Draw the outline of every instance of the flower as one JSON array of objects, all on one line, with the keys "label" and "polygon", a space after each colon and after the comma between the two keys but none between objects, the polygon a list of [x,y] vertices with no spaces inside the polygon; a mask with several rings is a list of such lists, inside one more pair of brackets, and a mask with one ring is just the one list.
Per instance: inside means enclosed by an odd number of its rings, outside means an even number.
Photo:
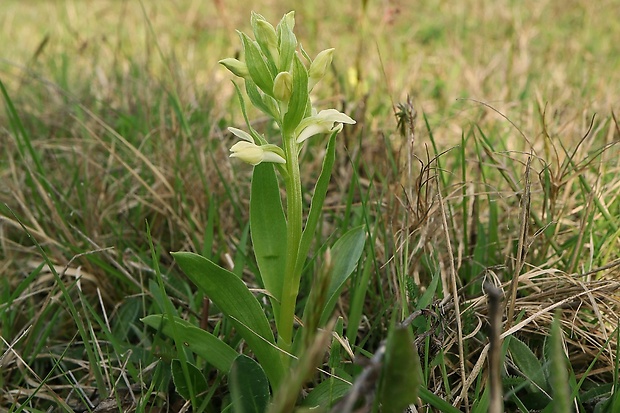
[{"label": "flower", "polygon": [[233,145],[230,149],[231,154],[230,157],[234,157],[255,166],[262,162],[269,162],[282,164],[286,163],[283,150],[277,146],[272,144],[256,145],[251,135],[244,131],[236,128],[229,127],[228,130],[236,136],[244,140]]},{"label": "flower", "polygon": [[[347,115],[334,109],[328,109],[321,111],[315,115],[306,118],[302,120],[295,130],[294,135],[297,143],[301,143],[307,139],[319,133],[327,133],[336,132],[342,129],[342,123],[353,124],[357,123]],[[338,122],[338,126],[334,124]]]}]

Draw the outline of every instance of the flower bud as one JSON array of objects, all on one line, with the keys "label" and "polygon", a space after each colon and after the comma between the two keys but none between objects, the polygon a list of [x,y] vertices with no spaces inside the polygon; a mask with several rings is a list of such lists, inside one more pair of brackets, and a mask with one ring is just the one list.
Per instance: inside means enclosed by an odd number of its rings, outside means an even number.
[{"label": "flower bud", "polygon": [[310,90],[323,78],[332,62],[333,56],[334,48],[332,48],[321,51],[312,62],[309,69],[309,88]]},{"label": "flower bud", "polygon": [[280,72],[274,80],[274,84],[273,93],[274,97],[281,102],[288,103],[292,94],[293,86],[293,78],[290,72]]},{"label": "flower bud", "polygon": [[295,25],[295,13],[294,11],[290,11],[283,16],[282,21],[286,23],[291,31],[294,29]]},{"label": "flower bud", "polygon": [[247,66],[245,63],[233,58],[226,58],[219,61],[219,63],[225,67],[236,76],[244,78],[249,78],[249,74]]}]

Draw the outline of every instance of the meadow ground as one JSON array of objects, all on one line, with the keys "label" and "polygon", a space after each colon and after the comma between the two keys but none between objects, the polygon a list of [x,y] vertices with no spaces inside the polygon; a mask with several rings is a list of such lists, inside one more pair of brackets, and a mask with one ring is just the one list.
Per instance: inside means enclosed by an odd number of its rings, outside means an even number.
[{"label": "meadow ground", "polygon": [[[225,128],[244,124],[229,73],[216,62],[241,52],[235,29],[250,32],[251,9],[275,23],[289,10],[296,10],[296,36],[311,56],[328,47],[337,48],[331,71],[314,93],[318,107],[335,107],[358,120],[338,137],[336,162],[320,227],[302,283],[300,309],[307,298],[317,258],[336,236],[362,224],[367,230],[366,248],[337,305],[336,337],[322,369],[350,384],[365,371],[355,361],[372,355],[386,337],[390,322],[423,309],[426,321],[411,324],[422,358],[423,387],[430,392],[413,406],[420,411],[487,411],[488,309],[484,281],[503,288],[503,376],[506,411],[558,409],[557,365],[552,362],[549,333],[555,314],[563,333],[555,333],[568,359],[569,402],[578,411],[617,411],[618,341],[620,221],[619,105],[620,97],[620,3],[616,1],[358,1],[177,1],[173,2],[4,0],[0,6],[0,71],[3,107],[0,129],[0,411],[92,411],[106,399],[117,412],[126,403],[139,411],[180,410],[185,403],[171,380],[171,366],[178,355],[174,342],[140,321],[150,314],[162,314],[168,301],[184,319],[213,332],[240,352],[245,347],[218,309],[203,305],[203,296],[175,265],[169,251],[198,251],[258,288],[249,238],[248,213],[251,167],[227,156],[235,140]],[[220,412],[231,402],[224,376],[196,357],[195,361],[210,384],[202,409]],[[301,155],[303,179],[310,182],[321,172],[324,138],[308,141]],[[278,131],[256,111],[249,111],[254,127],[270,137]],[[319,372],[304,384],[303,396],[330,377]],[[359,401],[358,408],[378,409],[371,399]]]}]

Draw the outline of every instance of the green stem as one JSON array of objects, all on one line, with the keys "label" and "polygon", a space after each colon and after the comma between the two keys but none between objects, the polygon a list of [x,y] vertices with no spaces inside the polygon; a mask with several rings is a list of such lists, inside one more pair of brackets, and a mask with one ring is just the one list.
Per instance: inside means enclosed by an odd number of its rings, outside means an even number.
[{"label": "green stem", "polygon": [[296,270],[302,231],[302,196],[297,144],[291,136],[284,136],[284,148],[286,155],[286,168],[288,173],[285,178],[287,211],[287,249],[285,273],[282,292],[278,330],[278,346],[289,353],[292,345],[295,310],[299,288],[301,273]]}]

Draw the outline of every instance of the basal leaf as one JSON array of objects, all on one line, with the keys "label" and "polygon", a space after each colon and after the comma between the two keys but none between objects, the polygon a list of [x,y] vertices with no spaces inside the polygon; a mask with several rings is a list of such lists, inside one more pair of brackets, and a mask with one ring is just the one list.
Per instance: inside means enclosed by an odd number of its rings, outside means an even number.
[{"label": "basal leaf", "polygon": [[268,380],[262,367],[254,360],[244,355],[239,355],[234,362],[230,372],[229,383],[232,399],[234,413],[265,413],[270,397]]},{"label": "basal leaf", "polygon": [[201,357],[223,373],[227,373],[230,369],[234,360],[239,355],[236,351],[218,338],[206,331],[193,325],[187,321],[180,318],[175,317],[173,321],[176,324],[174,330],[171,322],[162,315],[150,315],[140,320],[145,324],[160,331],[165,335],[172,338],[175,331],[178,336],[177,338],[185,344],[189,350]]},{"label": "basal leaf", "polygon": [[280,353],[274,343],[274,336],[263,309],[257,300],[242,280],[234,274],[222,268],[200,255],[188,252],[177,252],[171,254],[184,272],[218,307],[224,314],[230,318],[237,330],[252,350],[264,368],[272,384],[277,387],[284,374],[283,366],[280,361]]},{"label": "basal leaf", "polygon": [[382,380],[380,394],[380,399],[383,413],[402,413],[407,406],[416,402],[419,389],[422,382],[422,373],[419,359],[411,330],[404,327],[396,327],[391,329],[387,340],[382,373]]},{"label": "basal leaf", "polygon": [[189,381],[187,381],[181,365],[181,361],[175,358],[172,362],[172,375],[176,390],[185,400],[190,400],[191,394],[198,395],[205,393],[208,389],[207,381],[201,371],[197,367],[190,363],[186,363],[189,374]]}]

